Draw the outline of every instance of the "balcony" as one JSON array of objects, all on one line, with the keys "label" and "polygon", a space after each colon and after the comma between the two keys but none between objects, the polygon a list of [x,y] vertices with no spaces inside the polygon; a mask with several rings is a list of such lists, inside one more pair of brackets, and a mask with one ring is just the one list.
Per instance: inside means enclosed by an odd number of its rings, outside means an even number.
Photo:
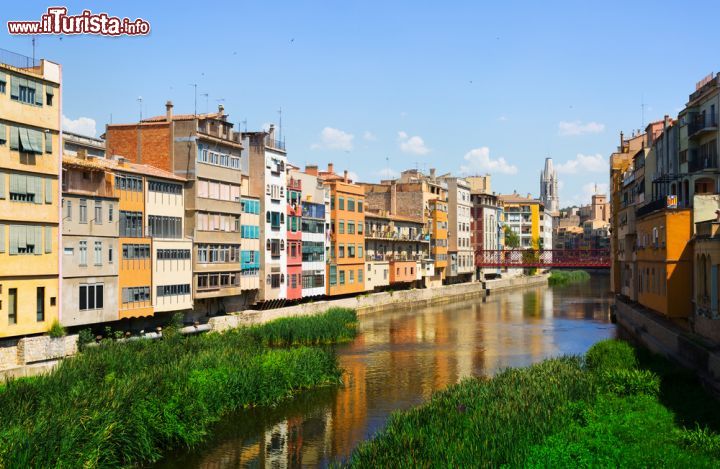
[{"label": "balcony", "polygon": [[636,217],[640,217],[662,209],[666,207],[666,199],[659,199],[650,202],[644,205],[636,210]]},{"label": "balcony", "polygon": [[698,149],[690,150],[690,156],[688,164],[688,171],[691,173],[708,169],[713,169],[717,168],[717,155],[713,152],[700,152]]},{"label": "balcony", "polygon": [[693,138],[697,137],[707,132],[718,131],[718,113],[708,113],[704,112],[695,114],[690,117],[690,121],[688,125],[688,137]]},{"label": "balcony", "polygon": [[290,190],[294,190],[301,191],[302,189],[302,181],[298,179],[292,178],[290,178],[287,183],[287,189]]},{"label": "balcony", "polygon": [[271,138],[269,135],[265,135],[265,140],[264,142],[266,147],[273,149],[279,150],[285,152],[286,148],[284,140],[283,141]]},{"label": "balcony", "polygon": [[418,261],[422,261],[428,258],[428,253],[411,253],[401,252],[399,253],[371,254],[366,255],[366,261],[384,262],[397,262]]}]

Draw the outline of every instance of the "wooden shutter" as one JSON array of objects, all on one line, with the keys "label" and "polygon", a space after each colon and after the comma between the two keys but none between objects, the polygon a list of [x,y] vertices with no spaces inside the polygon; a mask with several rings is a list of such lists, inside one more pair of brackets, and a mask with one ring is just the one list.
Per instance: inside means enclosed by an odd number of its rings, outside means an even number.
[{"label": "wooden shutter", "polygon": [[45,134],[45,152],[48,153],[52,153],[52,133],[48,132],[46,133]]},{"label": "wooden shutter", "polygon": [[52,179],[48,178],[46,179],[45,180],[45,203],[48,204],[52,204],[53,199],[52,188]]},{"label": "wooden shutter", "polygon": [[10,149],[13,150],[19,150],[19,135],[18,128],[14,126],[10,126],[10,135],[9,139],[10,143]]},{"label": "wooden shutter", "polygon": [[0,253],[5,253],[5,225],[1,224],[0,225]]},{"label": "wooden shutter", "polygon": [[6,177],[5,173],[0,171],[0,199],[5,199],[6,197],[6,192],[5,185]]},{"label": "wooden shutter", "polygon": [[43,91],[44,87],[42,83],[36,82],[31,82],[34,87],[35,91],[35,104],[41,106],[43,105],[44,101],[44,95]]},{"label": "wooden shutter", "polygon": [[11,91],[10,96],[15,99],[19,99],[19,89],[20,81],[18,77],[12,76],[11,77]]}]

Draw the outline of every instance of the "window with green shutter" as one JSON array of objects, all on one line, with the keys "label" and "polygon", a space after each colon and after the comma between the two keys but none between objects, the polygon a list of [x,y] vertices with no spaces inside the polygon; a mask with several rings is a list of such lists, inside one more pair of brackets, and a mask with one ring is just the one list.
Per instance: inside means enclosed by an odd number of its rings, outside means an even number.
[{"label": "window with green shutter", "polygon": [[45,242],[44,246],[44,250],[45,254],[52,253],[52,227],[50,226],[46,226],[44,227],[45,231],[45,236],[44,238]]},{"label": "window with green shutter", "polygon": [[45,203],[48,204],[52,204],[53,199],[52,195],[52,179],[48,178],[46,179],[45,180]]},{"label": "window with green shutter", "polygon": [[7,141],[7,126],[4,124],[0,123],[0,145],[5,145]]},{"label": "window with green shutter", "polygon": [[44,87],[42,83],[36,82],[31,82],[31,85],[35,92],[34,94],[35,104],[39,106],[42,106],[44,102],[44,95],[43,91]]},{"label": "window with green shutter", "polygon": [[0,225],[0,253],[5,253],[5,225],[1,224]]},{"label": "window with green shutter", "polygon": [[6,176],[4,172],[0,172],[0,199],[5,199],[6,197],[6,191],[5,186],[6,182]]},{"label": "window with green shutter", "polygon": [[19,128],[14,126],[10,126],[9,142],[10,150],[19,150]]},{"label": "window with green shutter", "polygon": [[18,100],[19,98],[20,78],[15,76],[11,76],[11,94],[10,92],[11,99]]},{"label": "window with green shutter", "polygon": [[52,153],[52,133],[46,131],[45,136],[45,152],[48,153]]}]

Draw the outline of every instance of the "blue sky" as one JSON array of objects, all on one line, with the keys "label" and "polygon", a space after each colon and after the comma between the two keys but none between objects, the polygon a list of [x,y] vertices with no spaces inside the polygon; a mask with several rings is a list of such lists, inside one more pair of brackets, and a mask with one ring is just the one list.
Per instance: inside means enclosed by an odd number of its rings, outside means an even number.
[{"label": "blue sky", "polygon": [[[595,183],[603,190],[607,184],[607,157],[617,144],[620,129],[628,133],[642,126],[641,102],[645,102],[645,122],[676,114],[699,79],[718,70],[714,33],[720,7],[716,2],[517,2],[314,2],[252,1],[174,2],[173,8],[148,1],[67,2],[70,14],[84,9],[150,21],[153,33],[145,38],[39,37],[36,55],[64,64],[64,114],[75,131],[95,127],[98,136],[112,117],[114,123],[138,120],[141,95],[143,116],[163,114],[165,100],[172,99],[177,113],[193,113],[193,83],[198,83],[198,111],[214,110],[221,101],[233,122],[253,130],[277,120],[280,107],[290,160],[297,164],[334,162],[337,169],[348,169],[363,181],[375,181],[386,174],[414,167],[464,175],[491,173],[495,191],[539,194],[539,173],[547,155],[561,168],[561,205],[588,201]],[[0,47],[31,56],[30,38],[7,35],[6,20],[34,20],[51,4],[27,1],[3,5]]]}]

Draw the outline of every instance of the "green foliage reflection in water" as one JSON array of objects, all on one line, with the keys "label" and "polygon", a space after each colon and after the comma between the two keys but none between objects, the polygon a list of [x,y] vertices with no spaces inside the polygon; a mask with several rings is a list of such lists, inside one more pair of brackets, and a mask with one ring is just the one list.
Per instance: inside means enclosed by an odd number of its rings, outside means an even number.
[{"label": "green foliage reflection in water", "polygon": [[[302,389],[339,383],[341,373],[331,348],[299,346],[291,348],[268,348],[260,338],[274,330],[274,324],[269,324],[249,329],[239,329],[217,334],[183,337],[178,334],[161,341],[108,342],[98,347],[90,347],[77,357],[62,362],[53,374],[28,381],[9,381],[0,395],[0,467],[110,467],[134,465],[158,460],[167,448],[196,445],[204,439],[215,422],[224,414],[247,406],[272,406]],[[298,318],[288,329],[292,335],[302,330],[302,340],[311,343],[331,343],[333,338],[321,329],[313,336]],[[341,316],[335,313],[325,320],[337,330],[354,330],[355,314],[351,310]],[[347,340],[348,334],[343,333],[339,340]],[[308,318],[314,324],[318,319]]]},{"label": "green foliage reflection in water", "polygon": [[[585,357],[567,357],[548,360],[525,369],[507,369],[491,379],[481,378],[468,379],[437,394],[425,405],[392,415],[386,428],[373,439],[360,445],[351,456],[348,465],[355,467],[677,467],[717,467],[719,462],[720,437],[705,427],[684,428],[679,422],[678,416],[662,402],[666,397],[663,379],[675,380],[676,375],[656,372],[640,368],[634,350],[626,343],[612,340],[597,343]],[[696,405],[716,414],[720,410],[718,404],[710,396],[699,393]],[[691,378],[686,376],[679,386],[699,387]]]},{"label": "green foliage reflection in water", "polygon": [[570,271],[556,270],[552,270],[548,280],[549,285],[563,285],[571,283],[575,283],[584,282],[590,280],[590,275],[586,271],[580,270]]}]

